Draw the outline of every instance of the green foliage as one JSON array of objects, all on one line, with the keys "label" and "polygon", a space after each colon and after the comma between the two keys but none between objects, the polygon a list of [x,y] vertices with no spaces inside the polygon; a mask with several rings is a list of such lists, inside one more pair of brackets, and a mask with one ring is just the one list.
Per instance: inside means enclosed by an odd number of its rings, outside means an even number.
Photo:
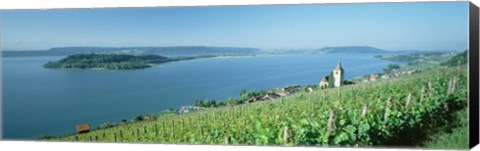
[{"label": "green foliage", "polygon": [[202,100],[196,99],[194,105],[194,106],[201,107],[202,105]]},{"label": "green foliage", "polygon": [[96,130],[100,129],[104,129],[111,128],[117,126],[117,124],[113,123],[104,123],[95,129],[98,129]]},{"label": "green foliage", "polygon": [[391,61],[397,61],[406,62],[410,62],[420,59],[423,54],[412,53],[412,54],[403,55],[387,56],[377,56],[377,58],[378,58]]},{"label": "green foliage", "polygon": [[229,98],[228,99],[226,103],[226,105],[230,105],[231,106],[236,105],[242,103],[240,102],[235,100],[235,99],[231,97]]},{"label": "green foliage", "polygon": [[407,64],[403,66],[402,67],[402,68],[409,69],[425,69],[431,67],[437,67],[438,65],[443,63],[447,61],[452,58],[452,52],[432,52],[426,51],[428,52],[417,51],[419,52],[413,52],[409,54],[400,55],[376,56],[374,57],[376,58],[384,60],[403,62]]},{"label": "green foliage", "polygon": [[162,116],[172,115],[176,114],[176,113],[175,109],[171,108],[163,110],[160,114]]},{"label": "green foliage", "polygon": [[452,118],[456,120],[454,122],[457,126],[450,130],[448,129],[451,127],[448,127],[437,134],[433,134],[431,137],[432,139],[428,141],[424,144],[427,148],[444,149],[468,149],[469,144],[468,143],[469,136],[468,129],[468,120],[467,122],[468,116],[468,110],[466,109],[461,110]]},{"label": "green foliage", "polygon": [[162,114],[156,113],[152,113],[151,116],[153,119],[158,119],[161,115]]},{"label": "green foliage", "polygon": [[202,103],[202,106],[209,107],[212,105],[210,104],[215,104],[210,102],[212,101],[206,100],[205,99]]},{"label": "green foliage", "polygon": [[394,64],[388,64],[390,65],[386,65],[388,66],[384,68],[383,71],[385,73],[390,73],[391,71],[400,69],[400,65]]},{"label": "green foliage", "polygon": [[346,85],[351,85],[356,83],[354,81],[346,80],[345,80],[343,84]]},{"label": "green foliage", "polygon": [[240,95],[241,96],[237,99],[231,97],[226,100],[222,101],[211,100],[205,99],[207,100],[198,100],[200,99],[195,100],[194,106],[201,107],[209,108],[227,106],[225,105],[229,105],[229,106],[242,104],[245,102],[244,101],[248,100],[254,97],[257,98],[261,97],[267,94],[267,91],[259,91],[253,90],[250,92],[245,91],[247,90],[241,90]]},{"label": "green foliage", "polygon": [[334,86],[335,79],[334,76],[333,72],[330,72],[330,75],[328,77],[328,86],[329,88],[333,88]]},{"label": "green foliage", "polygon": [[465,50],[465,51],[453,57],[449,60],[441,64],[441,65],[448,66],[457,66],[460,61],[460,65],[463,65],[469,62],[466,61],[468,60],[467,57],[468,57],[467,54],[467,50]]},{"label": "green foliage", "polygon": [[124,124],[128,122],[128,120],[126,119],[121,119],[121,123]]},{"label": "green foliage", "polygon": [[244,91],[240,93],[241,95],[240,94],[239,102],[242,102],[252,98],[253,97],[259,97],[263,96],[268,92],[264,91],[259,91],[253,90],[249,92]]},{"label": "green foliage", "polygon": [[144,119],[143,115],[138,115],[131,120],[133,122],[139,122],[144,120]]},{"label": "green foliage", "polygon": [[242,96],[242,95],[247,93],[248,92],[244,89],[243,88],[240,92],[240,96]]},{"label": "green foliage", "polygon": [[43,66],[46,68],[65,68],[86,69],[90,69],[95,68],[100,69],[119,70],[140,69],[152,67],[154,64],[158,64],[175,61],[188,60],[198,58],[213,57],[211,56],[187,57],[168,58],[163,56],[151,55],[139,55],[117,54],[96,54],[93,53],[89,54],[78,54],[70,55],[65,58],[58,61],[50,61]]}]

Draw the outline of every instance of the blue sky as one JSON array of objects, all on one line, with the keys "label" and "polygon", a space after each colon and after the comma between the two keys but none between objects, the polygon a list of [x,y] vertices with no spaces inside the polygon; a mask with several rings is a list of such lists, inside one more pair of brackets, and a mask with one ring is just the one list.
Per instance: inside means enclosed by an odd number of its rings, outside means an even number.
[{"label": "blue sky", "polygon": [[52,47],[75,46],[100,46],[109,47],[138,46],[184,46],[188,45],[252,47],[268,49],[315,48],[330,46],[367,45],[389,50],[418,49],[426,50],[449,49],[454,49],[458,50],[467,48],[468,40],[468,2],[430,2],[426,3],[334,4],[300,5],[229,6],[195,7],[126,8],[80,9],[35,10],[9,10],[1,12],[1,41],[3,49],[47,49]]}]

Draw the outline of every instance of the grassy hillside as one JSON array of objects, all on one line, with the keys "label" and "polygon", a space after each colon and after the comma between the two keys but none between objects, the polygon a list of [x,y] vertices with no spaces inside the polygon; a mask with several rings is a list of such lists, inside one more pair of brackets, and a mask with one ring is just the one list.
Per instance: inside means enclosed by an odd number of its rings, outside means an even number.
[{"label": "grassy hillside", "polygon": [[442,65],[451,66],[457,66],[459,62],[461,65],[466,64],[468,59],[467,60],[468,55],[467,57],[467,51],[465,51],[461,53],[456,55],[449,60],[443,63],[442,64]]},{"label": "grassy hillside", "polygon": [[114,127],[82,134],[77,134],[61,137],[51,137],[46,139],[56,141],[87,141],[110,142],[182,143],[187,144],[214,144],[271,145],[346,146],[382,146],[386,145],[403,146],[421,146],[423,141],[427,139],[432,130],[445,125],[450,122],[452,113],[465,107],[467,96],[467,73],[462,73],[460,77],[455,77],[457,69],[441,69],[438,75],[432,70],[404,77],[346,86],[336,89],[319,90],[309,93],[305,92],[270,101],[234,106],[214,108],[202,111],[188,113],[180,115],[165,116],[153,121],[130,123]]},{"label": "grassy hillside", "polygon": [[440,129],[441,131],[433,135],[431,135],[429,140],[425,142],[425,146],[428,148],[443,149],[453,148],[458,149],[468,149],[469,141],[468,136],[469,138],[468,121],[468,111],[467,109],[463,109],[463,110],[456,112],[453,117],[454,121],[450,123],[445,127]]}]

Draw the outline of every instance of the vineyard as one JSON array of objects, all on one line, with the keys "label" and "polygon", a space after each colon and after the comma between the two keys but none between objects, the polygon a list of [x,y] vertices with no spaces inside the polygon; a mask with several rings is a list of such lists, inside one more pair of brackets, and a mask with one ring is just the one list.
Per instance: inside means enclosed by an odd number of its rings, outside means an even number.
[{"label": "vineyard", "polygon": [[384,79],[373,82],[355,84],[337,88],[318,90],[311,92],[303,92],[293,95],[269,101],[240,105],[221,107],[183,114],[161,117],[153,121],[148,121],[124,124],[114,127],[82,134],[77,134],[49,139],[54,141],[113,142],[171,143],[180,144],[225,144],[258,145],[284,145],[291,146],[295,145],[310,146],[382,146],[386,145],[405,146],[411,146],[425,138],[426,131],[447,123],[451,120],[451,113],[466,107],[467,103],[467,73],[461,68],[452,67],[428,70],[421,73],[392,79]]}]

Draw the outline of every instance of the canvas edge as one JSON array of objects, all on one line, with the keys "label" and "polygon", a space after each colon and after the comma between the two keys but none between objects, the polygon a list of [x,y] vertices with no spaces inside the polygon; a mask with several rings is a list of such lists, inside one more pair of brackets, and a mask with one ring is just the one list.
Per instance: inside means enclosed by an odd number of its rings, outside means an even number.
[{"label": "canvas edge", "polygon": [[469,148],[471,149],[476,146],[479,142],[479,9],[476,5],[469,1],[469,48],[468,52],[469,56],[468,61],[469,59]]}]

